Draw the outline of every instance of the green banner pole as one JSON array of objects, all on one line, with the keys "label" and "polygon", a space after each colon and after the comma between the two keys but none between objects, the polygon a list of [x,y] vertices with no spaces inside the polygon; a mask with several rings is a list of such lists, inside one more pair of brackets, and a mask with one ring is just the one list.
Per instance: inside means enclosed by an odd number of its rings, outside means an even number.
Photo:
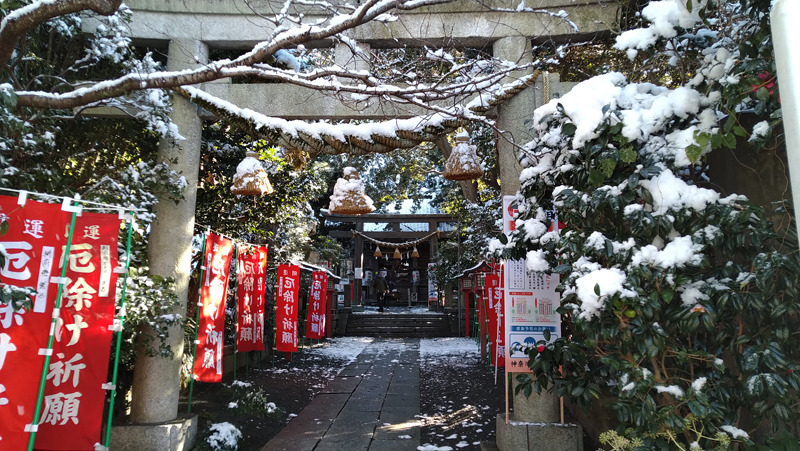
[{"label": "green banner pole", "polygon": [[132,236],[132,227],[133,219],[128,217],[125,272],[122,285],[121,294],[120,307],[118,317],[118,325],[116,325],[116,340],[114,365],[112,375],[109,409],[106,431],[105,443],[105,447],[108,448],[110,443],[110,438],[115,400],[121,344],[122,340],[124,320],[127,282],[131,258],[130,256]]},{"label": "green banner pole", "polygon": [[47,349],[45,353],[45,359],[40,380],[40,384],[34,414],[34,418],[30,428],[30,434],[28,447],[28,451],[33,450],[35,438],[38,426],[44,395],[49,365],[53,347],[54,335],[59,317],[63,291],[68,263],[68,259],[75,225],[77,215],[81,208],[79,205],[72,206],[72,201],[65,199],[62,210],[72,212],[71,221],[67,240],[61,262],[62,266],[60,281],[58,285],[57,295],[52,316],[50,332],[48,339]]},{"label": "green banner pole", "polygon": [[275,304],[272,311],[271,316],[272,314],[272,319],[271,324],[275,325],[273,328],[273,337],[272,362],[272,367],[275,368],[275,356],[277,352],[277,328],[275,322],[276,321],[277,299],[277,292],[276,290],[275,300]]},{"label": "green banner pole", "polygon": [[479,320],[480,316],[479,312],[480,310],[480,306],[479,301],[477,295],[476,296],[475,311],[473,317],[473,321],[472,325],[473,329],[473,336],[476,342],[476,345],[480,343]]},{"label": "green banner pole", "polygon": [[190,386],[188,400],[187,413],[191,413],[192,398],[193,392],[193,386],[195,377],[194,372],[194,367],[198,343],[200,310],[202,307],[202,286],[205,269],[205,252],[207,237],[207,232],[202,232],[202,239],[199,282],[198,286],[197,309],[195,318],[196,322],[194,338],[194,343],[191,362],[190,381]]}]

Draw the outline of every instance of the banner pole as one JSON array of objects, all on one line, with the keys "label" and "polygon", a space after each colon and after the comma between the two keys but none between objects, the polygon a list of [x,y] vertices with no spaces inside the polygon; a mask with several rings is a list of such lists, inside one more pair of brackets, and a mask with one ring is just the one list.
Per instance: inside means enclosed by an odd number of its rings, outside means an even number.
[{"label": "banner pole", "polygon": [[40,380],[40,384],[35,408],[33,421],[31,425],[29,441],[28,447],[28,451],[33,450],[35,438],[38,426],[44,395],[49,365],[53,347],[55,329],[57,325],[59,317],[64,285],[69,258],[69,254],[76,220],[77,214],[81,207],[79,206],[72,206],[72,202],[66,199],[63,208],[67,211],[72,211],[71,221],[67,240],[62,258],[61,282],[58,285],[57,295],[52,316],[50,332],[48,339],[47,349],[45,353],[45,359]]},{"label": "banner pole", "polygon": [[[237,345],[239,332],[238,327],[239,322],[238,321],[238,295],[235,300],[234,313],[234,318],[236,322],[235,331],[234,343],[233,360],[233,380],[236,381],[237,379],[237,357],[238,349]],[[237,263],[236,267],[237,273],[237,296],[239,291],[238,283],[240,283],[239,277],[240,261],[241,263],[240,256],[238,251],[239,246],[234,242],[234,249],[233,251],[237,257]]]},{"label": "banner pole", "polygon": [[[483,323],[486,334],[489,332],[488,324],[488,309],[486,297],[489,296],[485,296],[483,300],[483,308],[484,312],[483,317]],[[488,364],[490,368],[493,366],[493,359],[490,351],[488,354]],[[490,343],[494,341],[493,339]]]},{"label": "banner pole", "polygon": [[191,363],[190,380],[190,385],[188,398],[187,413],[191,413],[192,400],[194,379],[195,379],[194,368],[198,342],[200,309],[202,308],[202,288],[204,273],[206,269],[204,265],[205,261],[205,251],[207,239],[207,233],[203,231],[202,238],[200,269],[197,303],[196,316],[195,318],[196,322]]},{"label": "banner pole", "polygon": [[512,372],[508,372],[507,375],[505,387],[505,420],[506,424],[509,424],[509,388],[512,383]]},{"label": "banner pole", "polygon": [[127,282],[130,263],[130,255],[132,235],[132,225],[133,219],[128,219],[126,253],[126,258],[125,271],[122,285],[119,314],[118,318],[119,322],[116,334],[115,356],[111,382],[112,386],[110,394],[109,412],[107,420],[105,443],[105,447],[108,449],[110,442],[110,436],[112,424],[113,412],[115,402],[116,386],[118,375],[119,360],[123,331]]}]

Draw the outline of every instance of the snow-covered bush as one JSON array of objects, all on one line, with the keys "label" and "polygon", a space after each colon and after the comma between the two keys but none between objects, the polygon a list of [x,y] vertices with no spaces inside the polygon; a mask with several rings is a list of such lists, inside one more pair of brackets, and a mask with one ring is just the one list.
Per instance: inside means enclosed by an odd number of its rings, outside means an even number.
[{"label": "snow-covered bush", "polygon": [[215,451],[232,451],[238,449],[238,441],[242,438],[242,434],[233,424],[226,422],[214,423],[210,425],[208,434],[205,439],[205,444],[207,444],[209,449]]},{"label": "snow-covered bush", "polygon": [[[763,33],[769,2],[699,2],[689,11],[684,1],[652,1],[642,14],[654,25],[618,38],[618,47],[643,51],[664,42],[680,56],[681,45],[702,35],[702,57],[689,83],[668,88],[647,83],[631,83],[620,73],[608,73],[577,85],[570,93],[537,109],[533,119],[536,139],[526,146],[517,227],[504,251],[505,257],[526,259],[528,269],[561,273],[563,293],[560,311],[565,319],[565,338],[549,341],[540,353],[534,346],[530,351],[533,376],[521,376],[521,390],[554,388],[585,407],[599,396],[609,396],[622,434],[649,449],[709,449],[735,441],[750,445],[751,439],[764,440],[789,436],[785,429],[798,413],[800,354],[795,337],[800,305],[797,298],[800,265],[795,237],[779,236],[769,219],[771,212],[739,195],[724,196],[708,181],[706,155],[715,148],[736,146],[736,137],[757,134],[740,126],[736,115],[747,110],[769,122],[768,130],[758,131],[759,140],[771,134],[780,119],[779,102],[764,84],[764,70],[773,72],[768,31]],[[549,231],[546,211],[554,208],[567,227],[559,233]],[[782,244],[794,252],[777,251]]]},{"label": "snow-covered bush", "polygon": [[233,400],[229,408],[235,409],[237,413],[244,415],[257,416],[265,418],[270,417],[278,417],[284,413],[283,409],[277,407],[275,403],[268,401],[268,394],[260,387],[253,387],[252,383],[236,380],[231,384],[230,389],[231,395]]}]

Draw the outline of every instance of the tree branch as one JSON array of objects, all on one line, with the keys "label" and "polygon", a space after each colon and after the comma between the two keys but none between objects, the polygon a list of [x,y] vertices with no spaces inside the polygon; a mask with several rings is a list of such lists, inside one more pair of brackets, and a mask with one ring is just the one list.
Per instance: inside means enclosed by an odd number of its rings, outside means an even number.
[{"label": "tree branch", "polygon": [[[217,61],[200,67],[196,69],[177,72],[159,72],[148,74],[131,74],[112,80],[104,81],[89,87],[77,89],[66,93],[52,93],[36,91],[17,91],[17,106],[44,109],[66,109],[78,107],[111,98],[123,96],[133,91],[147,89],[165,89],[204,83],[223,78],[251,74],[269,78],[274,77],[286,81],[290,81],[299,74],[284,72],[280,77],[277,71],[270,72],[255,67],[281,49],[290,48],[302,43],[329,38],[347,30],[369,22],[388,12],[400,8],[401,4],[408,8],[414,8],[453,1],[454,0],[404,0],[397,2],[382,0],[368,0],[349,15],[335,17],[327,26],[317,26],[303,25],[279,32],[271,39],[255,46],[252,50],[233,60]],[[66,3],[92,4],[101,0],[85,0],[81,2],[74,0]],[[27,8],[22,8],[7,16],[25,16],[17,13]],[[374,95],[386,95],[391,93],[378,91]],[[320,89],[320,85],[313,85],[314,89]],[[348,76],[355,79],[355,73]],[[297,84],[302,84],[298,78]]]},{"label": "tree branch", "polygon": [[122,0],[41,0],[24,7],[14,10],[4,17],[0,25],[0,66],[6,68],[10,62],[11,57],[20,39],[32,28],[56,17],[83,11],[91,11],[106,16],[113,15],[120,7]]}]

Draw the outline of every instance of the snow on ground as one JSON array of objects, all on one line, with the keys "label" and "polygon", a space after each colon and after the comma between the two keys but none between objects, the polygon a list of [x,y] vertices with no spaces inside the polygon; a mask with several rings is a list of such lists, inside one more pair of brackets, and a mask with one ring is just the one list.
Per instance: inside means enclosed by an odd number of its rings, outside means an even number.
[{"label": "snow on ground", "polygon": [[439,366],[437,365],[459,366],[472,365],[475,359],[480,359],[480,348],[473,338],[459,337],[448,337],[444,338],[420,339],[420,361],[422,365]]},{"label": "snow on ground", "polygon": [[310,353],[331,358],[345,360],[349,363],[355,361],[356,357],[361,353],[366,346],[375,340],[371,337],[340,337],[336,338],[330,338],[322,345],[311,348]]},{"label": "snow on ground", "polygon": [[[455,362],[466,361],[479,357],[479,348],[474,339],[461,337],[446,337],[444,338],[420,339],[420,353],[421,363],[431,365],[446,363],[451,365]],[[308,351],[313,355],[342,360],[348,363],[355,361],[356,357],[370,344],[374,344],[379,353],[404,347],[406,344],[400,341],[389,340],[376,342],[373,337],[338,337],[329,339],[323,344],[313,347]]]},{"label": "snow on ground", "polygon": [[438,356],[460,356],[464,357],[470,355],[479,355],[479,348],[474,339],[463,337],[446,337],[444,338],[420,339],[420,354],[422,358],[434,358]]},{"label": "snow on ground", "polygon": [[441,315],[442,312],[430,311],[427,306],[418,306],[408,307],[392,306],[388,307],[382,312],[378,312],[378,306],[364,306],[364,310],[362,311],[353,312],[353,314],[375,314],[379,313],[384,314],[415,314],[413,315],[424,314]]}]

